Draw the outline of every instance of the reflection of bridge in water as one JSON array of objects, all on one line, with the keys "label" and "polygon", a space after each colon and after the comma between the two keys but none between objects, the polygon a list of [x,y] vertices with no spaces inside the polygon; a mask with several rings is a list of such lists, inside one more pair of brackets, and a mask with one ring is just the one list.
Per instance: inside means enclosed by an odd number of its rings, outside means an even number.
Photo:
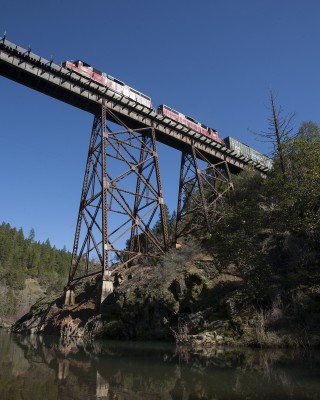
[{"label": "reflection of bridge in water", "polygon": [[[180,179],[178,191],[175,231],[173,241],[179,246],[184,236],[197,231],[209,224],[209,214],[219,213],[223,203],[223,197],[232,188],[231,173],[241,171],[248,163],[261,172],[266,170],[265,166],[237,154],[221,144],[163,115],[159,115],[155,111],[100,85],[96,82],[45,59],[2,38],[0,42],[0,74],[31,88],[93,114],[94,118],[79,209],[68,285],[71,289],[81,279],[91,275],[102,274],[108,292],[108,269],[113,262],[131,263],[143,256],[153,257],[165,252],[170,246],[157,149],[157,143],[161,142],[181,151]],[[160,234],[155,234],[151,229],[160,215]],[[72,289],[68,294],[68,302],[72,302]],[[121,246],[127,238],[128,245],[125,250]]]},{"label": "reflection of bridge in water", "polygon": [[[290,398],[295,399],[318,398],[319,388],[318,376],[320,365],[319,353],[302,353],[285,350],[230,349],[211,349],[210,353],[198,355],[185,349],[176,349],[173,345],[153,342],[136,343],[122,342],[94,342],[85,344],[78,340],[69,339],[65,343],[57,338],[33,336],[10,336],[0,331],[0,394],[2,399],[13,398],[53,399],[58,400],[63,399],[150,400],[232,399],[248,398],[253,399]],[[314,375],[314,380],[306,378]]]}]

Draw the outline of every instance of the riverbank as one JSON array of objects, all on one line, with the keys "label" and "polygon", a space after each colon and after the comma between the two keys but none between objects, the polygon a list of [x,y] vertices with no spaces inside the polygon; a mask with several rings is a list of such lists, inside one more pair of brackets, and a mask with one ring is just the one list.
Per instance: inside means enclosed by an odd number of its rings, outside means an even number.
[{"label": "riverbank", "polygon": [[[294,306],[296,310],[317,299],[318,293],[311,287],[297,287],[291,292],[295,303],[285,303],[275,295],[269,307],[259,309],[243,301],[245,283],[234,264],[220,270],[216,266],[215,259],[207,254],[199,254],[198,249],[190,247],[181,251],[170,252],[157,266],[139,264],[130,268],[114,267],[112,273],[114,292],[109,295],[98,312],[97,300],[100,296],[100,281],[92,279],[82,283],[76,288],[75,295],[76,304],[72,306],[64,306],[64,297],[48,296],[38,301],[25,316],[14,324],[12,330],[17,333],[33,333],[47,335],[56,335],[64,338],[77,337],[87,340],[104,339],[175,341],[178,345],[188,347],[197,351],[201,349],[209,349],[220,346],[275,347],[307,348],[320,346],[320,333],[317,312],[310,316],[307,325],[305,315],[292,312]],[[303,300],[298,302],[298,294]]]}]

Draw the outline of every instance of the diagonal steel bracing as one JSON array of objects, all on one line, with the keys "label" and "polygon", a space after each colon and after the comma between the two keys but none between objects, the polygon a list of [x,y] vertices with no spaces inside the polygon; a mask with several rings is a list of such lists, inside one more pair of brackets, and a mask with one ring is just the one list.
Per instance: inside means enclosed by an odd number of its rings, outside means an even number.
[{"label": "diagonal steel bracing", "polygon": [[[96,274],[104,274],[113,263],[129,263],[141,256],[157,256],[168,249],[168,231],[161,184],[154,128],[141,128],[139,132],[129,129],[117,119],[124,129],[116,132],[107,124],[107,117],[112,112],[103,106],[101,116],[95,117],[92,130],[79,209],[68,286],[72,286],[79,280],[85,277]],[[162,223],[162,234],[159,236],[152,231],[152,226],[159,217]],[[117,118],[112,114],[112,120]]]},{"label": "diagonal steel bracing", "polygon": [[222,161],[214,164],[207,159],[203,153],[191,145],[189,149],[185,149],[182,153],[181,157],[180,176],[178,198],[176,226],[175,233],[176,243],[189,234],[204,230],[205,225],[209,232],[217,221],[221,218],[223,207],[223,199],[225,194],[233,187],[230,173],[226,162]]}]

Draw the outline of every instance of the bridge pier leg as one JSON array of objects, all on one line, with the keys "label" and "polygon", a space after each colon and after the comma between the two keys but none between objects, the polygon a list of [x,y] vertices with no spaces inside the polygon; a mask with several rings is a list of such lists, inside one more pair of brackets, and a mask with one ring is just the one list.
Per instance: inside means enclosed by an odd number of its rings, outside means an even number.
[{"label": "bridge pier leg", "polygon": [[[137,131],[130,129],[104,105],[102,105],[101,115],[95,117],[91,136],[78,216],[68,283],[68,287],[73,286],[82,279],[99,274],[102,278],[101,299],[100,305],[113,290],[113,285],[108,272],[112,265],[123,265],[127,266],[142,259],[144,260],[157,257],[165,252],[168,248],[168,232],[165,208],[161,184],[155,130],[152,126],[141,128]],[[162,234],[155,233],[152,228],[160,216]],[[123,125],[121,130],[115,131],[110,128],[111,124]]]},{"label": "bridge pier leg", "polygon": [[[231,177],[227,163],[223,161],[215,163],[208,159],[192,144],[189,149],[185,149],[182,153],[181,157],[180,176],[175,233],[176,248],[181,247],[181,242],[182,238],[197,232],[200,237],[205,233],[211,231],[215,221],[219,219],[222,213],[224,200],[224,195],[233,188]],[[204,164],[204,168],[201,168],[201,164]]]}]

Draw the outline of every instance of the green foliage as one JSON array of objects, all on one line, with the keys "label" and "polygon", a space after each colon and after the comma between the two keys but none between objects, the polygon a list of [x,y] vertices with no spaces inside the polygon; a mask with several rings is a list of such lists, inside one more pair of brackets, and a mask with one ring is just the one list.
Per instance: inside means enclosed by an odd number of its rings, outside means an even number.
[{"label": "green foliage", "polygon": [[279,232],[287,231],[304,238],[310,243],[316,244],[320,238],[320,193],[319,189],[320,179],[320,166],[319,162],[320,150],[320,128],[312,122],[303,122],[297,134],[294,138],[287,138],[283,145],[283,154],[286,174],[282,174],[275,159],[275,168],[264,184],[264,192],[268,200],[270,224],[274,231]]},{"label": "green foliage", "polygon": [[0,303],[3,315],[13,313],[19,301],[18,296],[19,291],[24,290],[26,278],[36,278],[47,291],[61,290],[66,282],[70,264],[71,254],[65,250],[58,250],[52,247],[48,239],[45,243],[36,242],[34,229],[31,229],[28,238],[25,238],[22,229],[18,230],[3,222],[0,226]]},{"label": "green foliage", "polygon": [[0,318],[13,313],[15,312],[17,305],[19,301],[17,294],[15,294],[14,290],[13,290],[4,284],[0,283]]},{"label": "green foliage", "polygon": [[246,170],[234,179],[234,192],[229,198],[223,219],[211,230],[215,233],[211,241],[222,267],[235,262],[246,283],[245,289],[251,299],[260,302],[268,295],[270,277],[273,271],[282,271],[285,259],[294,254],[295,258],[291,256],[290,263],[297,268],[304,265],[303,259],[308,259],[307,255],[317,250],[320,236],[320,128],[312,122],[303,122],[295,137],[286,137],[282,144],[282,154],[286,172],[275,158],[274,169],[267,178],[263,178],[256,172],[252,170]]},{"label": "green foliage", "polygon": [[[155,253],[158,251],[150,240],[149,241],[144,233],[140,233],[134,237],[134,247],[135,251]],[[165,212],[165,216],[168,230],[169,242],[173,242],[174,238],[175,227],[176,221],[176,214],[174,211],[171,216],[169,209],[165,204],[164,208]],[[158,218],[154,225],[150,230],[150,233],[161,243],[163,243],[162,220],[160,212]],[[130,250],[130,238],[126,242],[125,248],[127,251]]]},{"label": "green foliage", "polygon": [[264,181],[258,173],[252,170],[247,170],[234,179],[234,192],[230,195],[224,216],[218,225],[218,231],[216,228],[216,234],[213,239],[216,241],[216,246],[219,251],[220,255],[219,259],[222,265],[227,265],[236,259],[238,265],[243,267],[251,264],[255,260],[255,256],[252,250],[256,244],[256,235],[263,223],[266,216],[262,205],[265,199],[263,192]]}]

